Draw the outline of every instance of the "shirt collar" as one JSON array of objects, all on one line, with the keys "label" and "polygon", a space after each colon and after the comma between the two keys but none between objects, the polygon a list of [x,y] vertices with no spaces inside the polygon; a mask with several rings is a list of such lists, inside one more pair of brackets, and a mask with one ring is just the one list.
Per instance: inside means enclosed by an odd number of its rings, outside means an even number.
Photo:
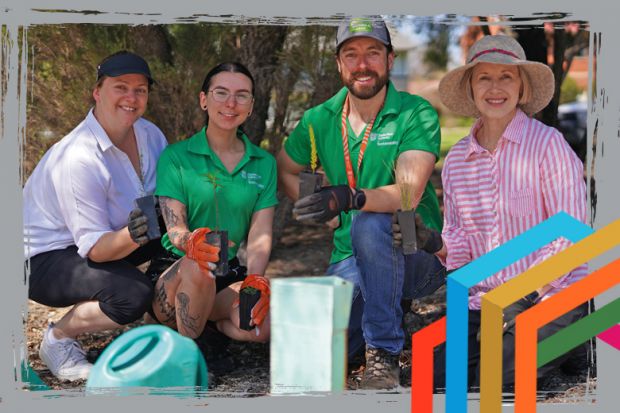
[{"label": "shirt collar", "polygon": [[94,115],[94,108],[91,108],[86,118],[86,124],[87,126],[93,134],[99,146],[103,152],[107,151],[112,147],[114,147],[114,145],[103,128]]},{"label": "shirt collar", "polygon": [[[522,140],[526,123],[529,118],[522,110],[517,109],[517,112],[504,131],[500,139],[504,139],[515,143],[520,144]],[[478,142],[475,136],[476,133],[481,126],[481,120],[479,117],[470,130],[469,139],[469,147],[465,158],[469,158],[472,154],[487,151]]]},{"label": "shirt collar", "polygon": [[[194,153],[208,156],[212,158],[214,157],[214,153],[208,144],[206,137],[206,126],[189,139],[188,150]],[[244,142],[245,148],[245,153],[244,157],[256,158],[260,158],[264,157],[265,153],[261,151],[254,145],[250,142],[248,137],[243,132],[239,131],[237,136]]]},{"label": "shirt collar", "polygon": [[[388,80],[386,97],[382,108],[377,117],[377,119],[389,114],[397,114],[400,112],[402,103],[398,92],[391,81]],[[346,96],[348,92],[348,88],[343,87],[331,98],[325,102],[324,107],[337,115],[341,114]]]},{"label": "shirt collar", "polygon": [[[116,147],[94,115],[94,108],[91,108],[86,118],[86,124],[87,126],[93,134],[102,152],[106,152],[111,148]],[[137,144],[140,151],[142,148],[142,144],[145,140],[146,135],[142,129],[138,127],[138,120],[133,125],[133,126]]]}]

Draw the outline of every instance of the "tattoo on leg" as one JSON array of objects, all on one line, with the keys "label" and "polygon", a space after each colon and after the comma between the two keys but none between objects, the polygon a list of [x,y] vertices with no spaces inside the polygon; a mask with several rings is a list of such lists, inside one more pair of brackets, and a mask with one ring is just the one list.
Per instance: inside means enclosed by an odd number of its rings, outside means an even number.
[{"label": "tattoo on leg", "polygon": [[179,302],[178,314],[180,319],[182,323],[185,328],[193,333],[194,337],[197,337],[201,332],[198,325],[198,317],[192,317],[189,313],[189,296],[185,293],[178,293],[177,298]]},{"label": "tattoo on leg", "polygon": [[176,261],[171,265],[171,266],[162,273],[161,277],[165,283],[171,280],[177,275],[179,268],[181,260],[180,259]]},{"label": "tattoo on leg", "polygon": [[168,326],[176,328],[176,314],[175,307],[169,304],[167,299],[167,295],[165,289],[165,283],[161,283],[159,287],[155,290],[155,300],[159,307],[160,312],[164,318],[160,322]]}]

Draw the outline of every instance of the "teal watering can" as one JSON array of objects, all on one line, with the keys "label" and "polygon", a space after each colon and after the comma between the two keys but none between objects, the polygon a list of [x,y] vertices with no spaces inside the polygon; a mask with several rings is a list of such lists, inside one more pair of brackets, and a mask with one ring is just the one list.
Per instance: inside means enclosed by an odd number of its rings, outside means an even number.
[{"label": "teal watering can", "polygon": [[135,328],[121,335],[109,345],[97,360],[90,373],[86,386],[87,392],[95,393],[100,392],[105,388],[150,387],[160,388],[165,387],[187,387],[193,390],[205,391],[208,385],[207,367],[204,358],[194,341],[165,326],[159,325],[149,325]]}]

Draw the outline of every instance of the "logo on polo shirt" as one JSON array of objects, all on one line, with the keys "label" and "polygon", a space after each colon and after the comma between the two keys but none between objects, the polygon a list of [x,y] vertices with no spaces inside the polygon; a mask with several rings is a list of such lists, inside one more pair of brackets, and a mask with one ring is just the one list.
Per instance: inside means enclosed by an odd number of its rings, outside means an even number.
[{"label": "logo on polo shirt", "polygon": [[260,189],[264,189],[265,185],[261,183],[262,179],[262,176],[256,173],[248,172],[242,170],[240,174],[242,178],[242,179],[246,180],[249,185],[254,185],[258,187]]},{"label": "logo on polo shirt", "polygon": [[369,137],[370,142],[377,141],[377,146],[389,146],[398,144],[398,140],[395,139],[394,132],[383,132],[381,133],[371,133]]}]

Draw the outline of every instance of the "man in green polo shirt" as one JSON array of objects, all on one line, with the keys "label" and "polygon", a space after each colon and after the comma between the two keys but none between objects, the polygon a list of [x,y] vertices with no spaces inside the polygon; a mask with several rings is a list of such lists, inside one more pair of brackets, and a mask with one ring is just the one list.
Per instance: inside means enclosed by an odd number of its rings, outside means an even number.
[{"label": "man in green polo shirt", "polygon": [[[440,132],[437,114],[428,102],[420,97],[397,91],[388,79],[394,58],[389,32],[381,18],[354,18],[343,21],[338,30],[336,60],[345,87],[327,101],[305,112],[296,128],[289,137],[278,157],[279,180],[288,196],[294,200],[298,198],[299,174],[316,154],[330,184],[319,191],[296,202],[294,211],[300,220],[312,219],[337,225],[334,235],[334,247],[327,273],[337,275],[354,283],[355,287],[349,329],[349,357],[355,354],[366,342],[366,367],[361,384],[363,388],[374,389],[392,388],[398,385],[398,359],[404,343],[402,325],[401,297],[419,298],[432,292],[445,281],[445,270],[434,256],[421,251],[409,256],[405,263],[402,250],[392,247],[391,216],[400,206],[400,189],[394,182],[394,175],[402,177],[409,190],[414,205],[427,226],[440,231],[442,222],[435,191],[428,180],[439,156]],[[310,144],[310,129],[315,137],[315,145]]]}]

